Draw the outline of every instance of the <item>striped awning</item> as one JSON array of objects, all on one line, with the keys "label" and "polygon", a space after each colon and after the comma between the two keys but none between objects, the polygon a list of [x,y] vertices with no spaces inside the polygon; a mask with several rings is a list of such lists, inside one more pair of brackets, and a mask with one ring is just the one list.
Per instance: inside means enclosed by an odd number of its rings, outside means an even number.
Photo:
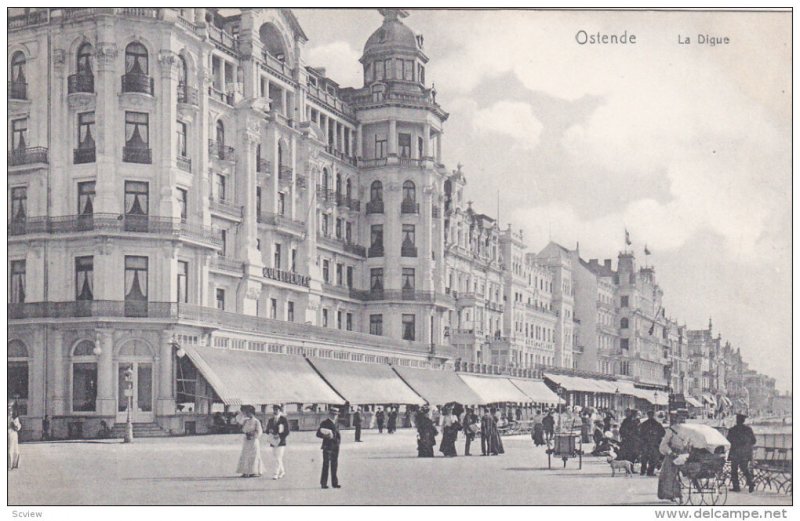
[{"label": "striped awning", "polygon": [[427,403],[399,377],[388,364],[361,363],[336,360],[324,358],[309,358],[309,361],[329,385],[351,404],[403,404],[422,405]]},{"label": "striped awning", "polygon": [[691,406],[700,408],[703,407],[702,402],[691,396],[687,395],[686,394],[685,399],[686,403]]},{"label": "striped awning", "polygon": [[228,405],[255,405],[297,403],[343,404],[344,400],[325,383],[303,357],[292,355],[269,354],[249,351],[230,350],[199,346],[186,345],[181,347],[198,370],[224,403]]},{"label": "striped awning", "polygon": [[484,403],[478,395],[458,377],[457,372],[451,371],[412,368],[406,367],[393,367],[394,371],[417,393],[431,405],[444,405],[451,402],[473,405],[483,405]]},{"label": "striped awning", "polygon": [[462,379],[466,385],[470,387],[474,393],[478,395],[481,399],[481,404],[502,403],[532,403],[532,399],[524,393],[507,378],[466,374],[459,374],[458,377]]},{"label": "striped awning", "polygon": [[661,405],[665,406],[669,404],[669,396],[666,392],[649,389],[644,389],[635,387],[632,382],[617,381],[620,394],[631,396],[645,400],[650,403],[656,405]]},{"label": "striped awning", "polygon": [[569,391],[608,394],[615,394],[618,388],[617,383],[614,381],[558,374],[546,373],[542,376]]},{"label": "striped awning", "polygon": [[564,403],[563,399],[559,398],[557,394],[552,391],[543,381],[513,378],[508,379],[525,394],[530,397],[532,402],[537,403],[554,404]]},{"label": "striped awning", "polygon": [[704,393],[702,396],[704,400],[705,401],[709,404],[713,406],[717,406],[717,403],[713,396],[709,394]]}]

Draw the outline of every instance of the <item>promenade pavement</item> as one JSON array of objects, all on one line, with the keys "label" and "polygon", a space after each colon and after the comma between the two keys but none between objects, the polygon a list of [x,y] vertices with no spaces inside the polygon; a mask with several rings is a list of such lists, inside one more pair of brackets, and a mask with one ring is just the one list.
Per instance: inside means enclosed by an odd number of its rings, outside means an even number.
[{"label": "promenade pavement", "polygon": [[[504,505],[517,504],[542,505],[670,505],[656,499],[656,478],[611,476],[609,465],[602,458],[586,458],[580,471],[577,460],[569,460],[564,468],[561,460],[554,460],[552,470],[547,469],[547,457],[542,447],[534,448],[528,435],[505,437],[506,454],[495,457],[480,457],[480,443],[473,443],[473,457],[463,457],[463,439],[458,441],[459,458],[417,459],[415,433],[408,428],[391,435],[364,430],[362,443],[353,443],[353,431],[344,431],[338,475],[344,488],[322,490],[319,485],[321,450],[313,432],[291,433],[285,459],[287,474],[283,480],[273,481],[271,452],[264,441],[263,456],[267,470],[262,478],[241,478],[234,474],[243,438],[239,435],[220,435],[140,439],[129,445],[115,440],[71,442],[42,442],[22,444],[21,468],[8,474],[8,505],[206,505],[299,505],[324,504],[373,505]],[[761,492],[753,494],[730,494],[728,505],[790,505],[791,497]]]}]

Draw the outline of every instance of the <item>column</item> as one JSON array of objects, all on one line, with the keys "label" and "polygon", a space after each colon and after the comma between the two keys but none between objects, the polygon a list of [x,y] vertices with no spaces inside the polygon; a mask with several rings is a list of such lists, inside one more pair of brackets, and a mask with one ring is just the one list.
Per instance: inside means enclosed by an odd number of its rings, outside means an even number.
[{"label": "column", "polygon": [[113,330],[109,329],[98,329],[96,332],[96,346],[101,349],[97,369],[98,373],[96,409],[99,415],[108,416],[113,416],[116,412],[116,402],[115,398],[116,394],[114,387],[113,340]]},{"label": "column", "polygon": [[50,345],[45,347],[48,351],[48,358],[49,366],[47,369],[47,376],[50,387],[50,406],[46,413],[52,417],[57,416],[65,415],[66,395],[67,386],[65,375],[63,336],[58,329],[54,329],[49,332]]},{"label": "column", "polygon": [[[117,95],[120,88],[120,76],[115,66],[119,51],[114,42],[115,38],[109,17],[102,17],[98,19],[98,43],[96,51],[97,72],[95,78],[96,104],[95,112],[96,130],[96,172],[114,173],[117,158],[121,158],[123,139],[117,139],[119,118],[125,115],[119,112]],[[98,175],[96,179],[96,195],[94,201],[94,213],[121,213],[123,209],[115,187],[115,175]]]},{"label": "column", "polygon": [[427,158],[431,156],[430,150],[431,128],[430,124],[426,123],[423,128],[423,158]]},{"label": "column", "polygon": [[157,415],[162,416],[171,415],[175,414],[175,397],[173,391],[173,364],[174,358],[172,340],[173,330],[163,330],[160,335],[160,343],[158,363],[158,374],[159,380],[157,409]]},{"label": "column", "polygon": [[442,144],[442,134],[441,132],[437,134],[436,143],[436,162],[438,163],[442,163],[442,152],[441,148]]},{"label": "column", "polygon": [[357,129],[357,138],[356,149],[358,158],[363,158],[363,124],[359,123]]},{"label": "column", "polygon": [[390,119],[389,122],[388,147],[388,154],[391,156],[397,156],[397,123],[396,119]]}]

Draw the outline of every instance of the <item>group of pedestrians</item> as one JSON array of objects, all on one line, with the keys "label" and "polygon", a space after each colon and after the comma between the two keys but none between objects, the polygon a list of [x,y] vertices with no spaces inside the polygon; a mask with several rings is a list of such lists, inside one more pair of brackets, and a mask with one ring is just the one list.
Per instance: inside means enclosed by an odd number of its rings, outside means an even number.
[{"label": "group of pedestrians", "polygon": [[[440,419],[442,431],[442,438],[438,450],[446,457],[454,457],[458,455],[456,444],[460,433],[464,434],[464,456],[471,456],[471,446],[479,434],[481,441],[481,454],[485,456],[503,454],[504,450],[498,427],[500,419],[495,408],[483,408],[483,414],[479,417],[474,408],[470,407],[465,408],[458,404],[444,406]],[[432,418],[430,409],[427,405],[422,407],[416,416],[415,421],[417,432],[417,448],[419,457],[434,457],[436,438],[439,434],[437,427]]]},{"label": "group of pedestrians", "polygon": [[379,434],[383,433],[384,425],[386,426],[387,433],[392,434],[396,432],[397,428],[398,408],[390,406],[387,413],[382,407],[379,407],[375,413],[375,419]]},{"label": "group of pedestrians", "polygon": [[245,436],[236,472],[246,478],[253,477],[260,477],[264,469],[264,464],[261,455],[261,436],[266,433],[268,442],[271,448],[275,462],[275,471],[272,479],[278,480],[285,476],[284,456],[286,447],[286,440],[290,432],[288,421],[280,405],[273,406],[273,415],[267,422],[266,430],[263,429],[261,422],[256,416],[256,408],[250,405],[241,406],[241,417],[242,432]]}]

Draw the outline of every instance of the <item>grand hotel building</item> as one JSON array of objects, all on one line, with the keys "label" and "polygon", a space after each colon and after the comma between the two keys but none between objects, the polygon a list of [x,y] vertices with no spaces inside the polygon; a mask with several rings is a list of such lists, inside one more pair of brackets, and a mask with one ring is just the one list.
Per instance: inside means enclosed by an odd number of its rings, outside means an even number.
[{"label": "grand hotel building", "polygon": [[124,372],[133,369],[133,421],[183,433],[185,417],[209,413],[215,392],[187,359],[175,355],[180,346],[200,346],[416,367],[451,368],[455,364],[503,363],[521,370],[572,364],[570,346],[560,339],[561,319],[552,306],[553,272],[542,262],[526,259],[521,235],[474,211],[465,196],[466,179],[460,169],[446,169],[441,150],[446,114],[426,76],[425,42],[402,22],[406,12],[385,8],[383,24],[367,40],[363,54],[363,87],[343,88],[304,60],[307,38],[291,11],[283,9],[234,9],[226,16],[214,9],[86,8],[10,12],[8,57],[9,391],[19,404],[27,436],[38,436],[46,414],[57,437],[95,431],[101,419],[115,424],[126,420]]}]

